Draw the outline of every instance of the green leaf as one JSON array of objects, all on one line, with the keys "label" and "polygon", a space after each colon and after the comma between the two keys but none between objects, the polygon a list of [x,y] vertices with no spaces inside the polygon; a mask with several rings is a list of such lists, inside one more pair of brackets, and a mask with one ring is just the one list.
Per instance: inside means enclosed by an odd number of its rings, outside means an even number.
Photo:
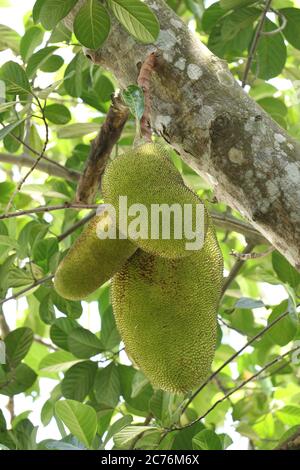
[{"label": "green leaf", "polygon": [[159,23],[155,15],[150,8],[139,0],[108,0],[108,4],[119,21],[134,38],[143,43],[151,43],[155,42],[158,36],[160,28]]},{"label": "green leaf", "polygon": [[8,61],[2,66],[0,70],[0,79],[6,83],[7,91],[8,93],[17,94],[26,94],[31,93],[31,88],[26,74],[24,70],[18,63],[12,61]]},{"label": "green leaf", "polygon": [[7,362],[10,368],[15,368],[22,360],[27,354],[32,344],[33,340],[33,331],[29,328],[23,327],[15,330],[11,332],[7,335],[5,339],[6,349]]},{"label": "green leaf", "polygon": [[14,53],[18,54],[19,52],[20,41],[20,37],[18,33],[6,25],[0,24],[0,51],[6,50],[7,49],[11,49]]},{"label": "green leaf", "polygon": [[65,106],[61,104],[52,104],[47,106],[46,106],[44,111],[45,113],[46,118],[51,122],[55,124],[60,124],[62,125],[68,123],[71,119],[71,114],[68,108]]},{"label": "green leaf", "polygon": [[[253,71],[258,73],[258,77],[266,80],[278,76],[284,68],[287,56],[287,51],[283,36],[280,32],[273,35],[265,35],[261,36],[257,50],[256,57],[256,63],[253,64]],[[277,25],[267,19],[265,23],[264,30],[268,32],[272,31],[277,28]]]},{"label": "green leaf", "polygon": [[56,319],[54,307],[52,298],[50,293],[47,295],[41,300],[39,308],[39,314],[41,319],[45,324],[50,325],[54,323]]},{"label": "green leaf", "polygon": [[44,35],[44,31],[38,26],[33,26],[27,30],[21,40],[20,45],[20,53],[22,58],[24,62],[27,62],[37,47],[42,43]]},{"label": "green leaf", "polygon": [[193,449],[196,450],[221,450],[223,449],[221,441],[219,436],[213,431],[208,429],[204,429],[204,430],[195,435],[192,440],[193,444]]},{"label": "green leaf", "polygon": [[88,330],[83,328],[79,327],[70,332],[68,336],[68,348],[76,357],[81,358],[89,358],[103,352],[104,349],[102,343],[98,337],[94,334]]},{"label": "green leaf", "polygon": [[67,93],[68,93],[73,97],[80,97],[81,93],[82,93],[83,87],[82,72],[86,63],[86,57],[81,53],[77,53],[66,69],[64,76],[64,87]]},{"label": "green leaf", "polygon": [[39,22],[41,9],[43,5],[45,2],[45,0],[36,0],[36,1],[33,7],[32,14],[34,23],[35,23]]},{"label": "green leaf", "polygon": [[[297,322],[293,319],[292,315],[288,315],[279,321],[269,330],[268,335],[273,343],[283,346],[287,344],[292,341],[295,336],[297,332],[298,327]],[[272,323],[275,320],[281,315],[288,309],[288,301],[284,301],[274,308],[271,314],[268,319],[268,324]]]},{"label": "green leaf", "polygon": [[292,426],[299,425],[300,423],[300,406],[288,405],[276,411],[276,414],[281,421],[285,424]]},{"label": "green leaf", "polygon": [[110,18],[105,8],[100,3],[98,0],[87,0],[86,2],[79,11],[74,20],[74,32],[79,42],[84,46],[90,49],[94,49],[95,50],[99,48],[107,38],[110,31]]},{"label": "green leaf", "polygon": [[105,310],[105,311],[101,316],[101,341],[105,350],[110,351],[119,344],[121,340],[120,335],[117,329],[113,312],[111,306]]},{"label": "green leaf", "polygon": [[17,120],[1,129],[0,130],[0,141],[4,139],[7,136],[23,122],[27,119],[26,116],[25,118]]},{"label": "green leaf", "polygon": [[[24,392],[31,387],[35,381],[37,377],[36,373],[29,367],[25,364],[21,363],[13,370],[7,373],[6,376],[2,377],[0,372],[0,394],[9,396],[13,396]],[[1,366],[0,371],[1,373]]]},{"label": "green leaf", "polygon": [[114,435],[114,442],[117,448],[120,449],[128,449],[133,440],[142,434],[146,433],[150,431],[157,431],[157,428],[155,428],[151,426],[127,426],[120,431]]},{"label": "green leaf", "polygon": [[113,93],[115,89],[113,84],[110,79],[103,74],[102,74],[97,78],[96,79],[93,88],[100,102],[105,102],[110,100]]},{"label": "green leaf", "polygon": [[91,447],[97,431],[97,415],[95,410],[90,406],[71,400],[57,401],[55,408],[57,416],[61,419],[71,432],[78,439],[87,447]]},{"label": "green leaf", "polygon": [[64,377],[61,383],[61,387],[62,393],[65,398],[70,399],[76,400],[82,402],[86,397],[89,393],[93,386],[97,369],[97,363],[90,361],[85,361],[74,365],[66,372]]},{"label": "green leaf", "polygon": [[55,55],[55,54],[51,56],[40,66],[40,70],[46,73],[53,73],[60,69],[64,64],[64,59],[59,55]]},{"label": "green leaf", "polygon": [[243,298],[238,299],[234,306],[234,308],[239,309],[253,309],[260,308],[264,307],[264,303],[260,300],[253,299],[245,297],[241,297]]},{"label": "green leaf", "polygon": [[139,120],[141,119],[144,113],[144,105],[145,107],[144,99],[144,95],[143,90],[139,87],[135,85],[131,85],[127,87],[127,89],[122,92],[122,97],[124,101],[129,108],[132,114]]},{"label": "green leaf", "polygon": [[116,434],[120,432],[123,428],[130,425],[133,419],[134,418],[130,415],[126,415],[114,422],[109,428],[104,441],[103,445],[107,444],[110,439]]},{"label": "green leaf", "polygon": [[97,402],[108,407],[114,408],[117,404],[119,400],[120,392],[120,383],[118,370],[117,366],[113,362],[106,367],[98,370],[96,376],[94,386],[94,391]]},{"label": "green leaf", "polygon": [[39,370],[42,372],[48,372],[52,373],[63,372],[79,362],[80,360],[67,351],[57,351],[44,357],[41,361],[39,365]]},{"label": "green leaf", "polygon": [[209,34],[212,30],[215,25],[221,17],[225,14],[224,9],[222,9],[219,2],[216,2],[211,5],[206,9],[205,10],[202,17],[202,28],[205,33]]},{"label": "green leaf", "polygon": [[275,271],[279,279],[284,283],[288,284],[295,289],[300,282],[300,273],[292,266],[290,264],[279,252],[275,251],[272,254],[272,264]]},{"label": "green leaf", "polygon": [[54,344],[61,348],[65,350],[69,350],[68,341],[68,336],[70,332],[77,328],[81,328],[79,324],[75,320],[64,318],[60,318],[50,327],[50,337]]},{"label": "green leaf", "polygon": [[57,50],[57,46],[49,46],[42,49],[41,49],[32,55],[28,61],[27,67],[26,70],[28,76],[31,77],[36,73],[39,68],[45,64],[48,59],[52,56],[53,52]]},{"label": "green leaf", "polygon": [[242,7],[248,5],[255,3],[256,3],[257,0],[220,0],[220,4],[221,8],[225,10],[229,10]]},{"label": "green leaf", "polygon": [[60,20],[67,16],[67,15],[75,5],[78,0],[44,0],[44,1],[40,8],[39,14],[37,15],[39,20],[42,24],[46,30],[50,30],[54,29],[57,24],[58,24]]},{"label": "green leaf", "polygon": [[283,33],[288,42],[295,48],[300,50],[300,30],[299,26],[300,22],[300,9],[294,8],[283,8],[278,11],[283,14],[287,21],[287,23],[283,31]]}]

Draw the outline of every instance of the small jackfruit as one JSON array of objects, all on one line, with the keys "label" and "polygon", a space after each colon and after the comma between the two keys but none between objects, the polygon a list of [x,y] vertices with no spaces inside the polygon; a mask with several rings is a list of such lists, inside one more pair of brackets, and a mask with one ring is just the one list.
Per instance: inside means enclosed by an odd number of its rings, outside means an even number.
[{"label": "small jackfruit", "polygon": [[80,300],[86,297],[111,278],[121,267],[126,260],[136,251],[136,247],[129,240],[123,239],[99,239],[97,232],[97,225],[100,221],[104,226],[111,223],[111,219],[104,213],[93,218],[79,237],[72,246],[67,254],[60,264],[56,272],[54,280],[54,285],[57,292],[63,297],[70,300]]},{"label": "small jackfruit", "polygon": [[215,350],[217,323],[216,315],[223,279],[223,261],[212,223],[209,223],[203,248],[188,257],[172,260],[155,256],[139,250],[126,262],[122,268],[112,279],[112,302],[117,325],[129,356],[145,374],[155,387],[172,392],[186,392],[198,385],[206,378],[209,373]]},{"label": "small jackfruit", "polygon": [[[201,231],[204,237],[207,226],[207,220],[203,221],[204,207],[201,201],[184,183],[180,174],[169,159],[164,147],[158,144],[149,143],[140,146],[118,157],[109,164],[104,174],[102,182],[102,192],[106,203],[111,204],[116,212],[118,228],[122,234],[127,235],[128,226],[128,236],[138,247],[147,252],[172,259],[192,255],[192,250],[186,246]],[[127,208],[124,212],[119,199],[120,195],[127,198]],[[190,234],[187,234],[187,226],[185,220],[189,220]],[[203,227],[199,232],[199,224],[203,222]],[[118,223],[120,216],[123,220],[122,225]],[[134,212],[127,214],[128,208]],[[143,222],[147,217],[147,227]],[[140,209],[142,204],[146,211]],[[132,225],[133,230],[129,232]]]}]

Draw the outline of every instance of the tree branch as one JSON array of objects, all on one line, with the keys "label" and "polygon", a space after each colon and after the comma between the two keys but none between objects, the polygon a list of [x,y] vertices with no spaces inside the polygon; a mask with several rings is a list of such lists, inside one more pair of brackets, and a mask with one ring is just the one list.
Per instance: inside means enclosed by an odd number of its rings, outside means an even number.
[{"label": "tree branch", "polygon": [[67,202],[61,205],[45,206],[40,206],[32,209],[24,210],[1,215],[0,220],[9,219],[32,214],[37,213],[45,213],[50,212],[67,209],[76,209],[80,210],[87,209],[96,209],[100,206],[96,204],[91,204],[69,203]]},{"label": "tree branch", "polygon": [[300,427],[298,430],[283,442],[278,445],[274,450],[300,450]]},{"label": "tree branch", "polygon": [[120,96],[112,97],[112,103],[105,120],[97,137],[93,140],[89,157],[83,174],[80,178],[79,183],[77,188],[76,199],[77,202],[86,204],[94,202],[96,194],[100,187],[101,182],[101,178],[113,148],[120,138],[122,131],[129,116],[129,109],[124,105]]},{"label": "tree branch", "polygon": [[[212,54],[193,34],[179,17],[161,0],[145,0],[146,4],[156,12],[161,28],[159,37],[155,44],[145,45],[134,41],[120,24],[113,19],[111,33],[99,51],[85,51],[93,61],[113,73],[123,89],[138,81],[139,67],[152,52],[156,52],[156,62],[150,81],[151,101],[151,123],[153,131],[165,138],[187,163],[211,183],[218,199],[226,203],[241,214],[288,259],[291,264],[300,270],[300,200],[295,195],[295,187],[300,186],[300,143],[291,138],[240,86],[231,75],[226,63]],[[65,21],[71,28],[75,12],[73,10]],[[77,9],[84,3],[80,0],[76,4]]]},{"label": "tree branch", "polygon": [[[231,270],[227,278],[225,278],[222,290],[222,295],[224,295],[226,291],[239,273],[245,262],[245,258],[241,257],[236,260],[236,261]],[[242,253],[243,257],[244,256],[250,253],[252,253],[251,252],[255,246],[256,245],[252,243],[248,243]]]},{"label": "tree branch", "polygon": [[[56,162],[52,162],[51,160],[45,158],[37,163],[36,169],[40,171],[44,172],[51,176],[59,177],[72,182],[75,182],[79,180],[80,175],[77,171],[69,169],[61,165]],[[27,167],[31,168],[37,160],[29,155],[22,154],[24,155],[17,156],[9,155],[11,154],[0,153],[0,162],[18,166],[21,167]]]}]

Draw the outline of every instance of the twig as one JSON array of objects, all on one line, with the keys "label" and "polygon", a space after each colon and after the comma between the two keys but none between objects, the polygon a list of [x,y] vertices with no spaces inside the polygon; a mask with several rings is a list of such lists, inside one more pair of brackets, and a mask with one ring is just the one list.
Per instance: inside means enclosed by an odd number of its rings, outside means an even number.
[{"label": "twig", "polygon": [[58,243],[62,241],[83,225],[84,225],[94,217],[96,213],[96,211],[92,210],[90,213],[76,223],[67,230],[60,235],[57,236]]},{"label": "twig", "polygon": [[150,116],[151,114],[151,106],[150,81],[151,75],[155,66],[156,61],[156,57],[155,52],[151,52],[147,57],[143,64],[142,64],[137,82],[140,88],[142,88],[144,93],[144,102],[145,106],[144,109],[144,113],[141,120],[141,133],[143,137],[151,143],[152,133]]},{"label": "twig", "polygon": [[247,261],[248,260],[261,258],[266,256],[273,252],[276,249],[273,247],[269,247],[266,251],[259,253],[260,252],[244,253],[240,253],[236,251],[232,250],[230,254],[236,258],[243,261]]},{"label": "twig", "polygon": [[36,281],[32,284],[28,286],[22,290],[15,294],[7,298],[0,300],[0,306],[1,306],[5,303],[11,300],[15,300],[20,297],[24,294],[28,292],[34,288],[44,283],[53,279],[54,275],[50,275]]},{"label": "twig", "polygon": [[0,216],[0,220],[8,219],[10,218],[14,218],[26,215],[38,213],[52,212],[54,211],[68,209],[75,209],[79,210],[88,209],[96,209],[100,206],[96,204],[84,204],[67,202],[61,205],[45,206],[41,206],[31,209],[14,212],[6,214]]},{"label": "twig", "polygon": [[[61,165],[56,162],[52,162],[49,158],[44,157],[44,159],[38,163],[37,168],[38,170],[46,173],[51,176],[59,177],[72,182],[75,182],[79,180],[80,175],[77,171],[69,169]],[[18,166],[22,168],[22,166],[31,168],[36,160],[32,157],[24,154],[19,156],[9,155],[11,154],[0,153],[0,162]]]},{"label": "twig", "polygon": [[214,221],[215,225],[226,230],[228,229],[232,231],[240,233],[246,237],[248,241],[257,244],[265,244],[269,245],[269,243],[266,238],[265,238],[253,227],[248,223],[238,219],[230,214],[224,213],[219,213],[215,211],[211,211],[210,214]]},{"label": "twig", "polygon": [[[245,261],[242,257],[238,259],[237,260],[233,266],[228,276],[225,278],[222,290],[222,294],[224,295],[224,294],[236,277],[239,273]],[[243,251],[242,256],[248,255],[252,250],[254,248],[255,244],[251,243],[248,243]]]},{"label": "twig", "polygon": [[290,354],[300,349],[300,346],[298,346],[293,348],[289,351],[283,354],[278,356],[274,359],[265,365],[262,369],[245,380],[240,384],[225,394],[222,398],[218,400],[202,415],[195,420],[181,427],[176,427],[172,428],[172,431],[185,429],[192,426],[203,419],[221,403],[243,387],[263,373],[266,369],[272,366]]},{"label": "twig", "polygon": [[113,148],[120,138],[122,131],[129,116],[129,110],[123,103],[121,98],[119,95],[112,98],[112,103],[105,120],[97,137],[93,140],[89,157],[83,174],[80,178],[76,194],[76,201],[87,204],[93,202],[101,183],[101,178]]},{"label": "twig", "polygon": [[277,446],[274,450],[300,450],[300,427],[299,429],[284,441]]},{"label": "twig", "polygon": [[191,396],[186,403],[182,408],[181,414],[183,414],[189,405],[194,399],[207,385],[209,383],[230,363],[243,352],[246,348],[252,344],[259,338],[262,336],[270,329],[289,314],[289,311],[286,311],[275,319],[274,321],[269,324],[248,341],[245,345],[224,362],[218,369],[211,374]]},{"label": "twig", "polygon": [[48,348],[54,350],[52,351],[56,351],[59,349],[57,348],[52,344],[45,341],[41,338],[37,336],[34,336],[34,341],[42,345],[47,347]]},{"label": "twig", "polygon": [[6,208],[6,213],[8,213],[11,206],[15,197],[17,194],[21,189],[26,180],[35,169],[37,166],[40,160],[43,158],[47,148],[49,140],[49,129],[47,121],[44,110],[38,97],[35,97],[37,101],[42,114],[42,118],[44,122],[45,128],[45,134],[46,132],[44,144],[42,150],[40,154],[37,158],[35,162],[29,170],[25,175],[20,181],[17,186],[15,190],[10,198]]},{"label": "twig", "polygon": [[252,42],[250,48],[249,54],[245,68],[245,69],[242,80],[242,87],[244,88],[246,85],[249,72],[258,46],[259,40],[261,36],[266,18],[267,12],[269,11],[272,1],[273,0],[266,0],[266,3],[259,22]]}]

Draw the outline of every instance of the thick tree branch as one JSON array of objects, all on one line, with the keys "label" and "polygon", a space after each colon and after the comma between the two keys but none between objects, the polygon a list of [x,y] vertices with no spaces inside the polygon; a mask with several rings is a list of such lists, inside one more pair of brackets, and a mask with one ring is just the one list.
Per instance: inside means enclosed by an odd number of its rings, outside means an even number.
[{"label": "thick tree branch", "polygon": [[[138,67],[152,52],[156,53],[156,65],[152,74],[151,87],[152,101],[151,123],[153,130],[164,137],[196,171],[210,181],[218,198],[238,211],[296,267],[300,270],[300,196],[299,192],[300,182],[300,144],[292,139],[276,122],[245,93],[229,72],[227,64],[212,54],[193,34],[163,0],[144,0],[155,12],[161,24],[160,35],[155,45],[145,45],[138,43],[113,19],[110,36],[99,51],[86,51],[93,61],[114,73],[122,88],[137,82],[139,71]],[[72,27],[74,11],[66,18],[66,24]],[[75,7],[79,9],[83,0],[79,0]]]},{"label": "thick tree branch", "polygon": [[97,193],[100,187],[101,182],[101,178],[113,148],[118,141],[120,137],[125,124],[129,116],[129,109],[124,105],[120,96],[112,97],[112,103],[108,113],[99,133],[92,143],[89,158],[88,158],[84,172],[79,181],[76,196],[76,200],[77,202],[86,204],[94,202]]},{"label": "thick tree branch", "polygon": [[[61,165],[56,162],[51,162],[51,160],[44,157],[43,159],[39,161],[36,167],[37,170],[44,172],[51,176],[58,177],[62,178],[69,181],[75,182],[79,180],[80,175],[77,171],[69,169]],[[27,155],[14,156],[9,154],[0,153],[0,162],[18,166],[20,167],[27,167],[31,168],[35,163],[36,159]]]}]

